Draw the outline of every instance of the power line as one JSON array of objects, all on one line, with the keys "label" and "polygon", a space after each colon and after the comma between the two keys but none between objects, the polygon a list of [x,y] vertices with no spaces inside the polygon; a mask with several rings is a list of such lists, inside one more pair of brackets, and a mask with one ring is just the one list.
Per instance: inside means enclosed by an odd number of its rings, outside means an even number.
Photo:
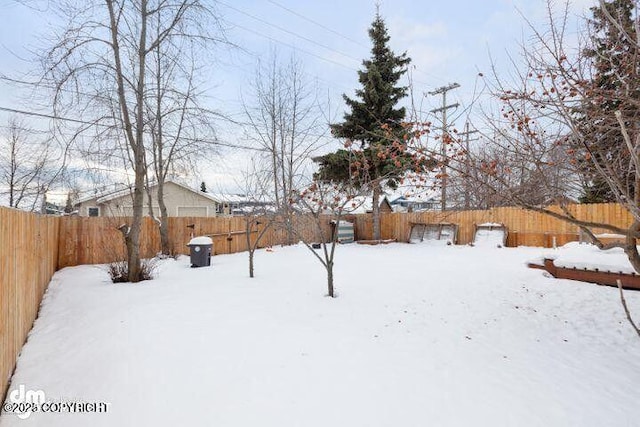
[{"label": "power line", "polygon": [[[296,16],[321,28],[346,40],[366,49],[370,49],[370,46],[366,45],[335,30],[306,16],[287,7],[273,0],[266,0],[270,3]],[[439,77],[434,75],[415,68],[415,71],[427,77],[434,78],[441,81],[445,81],[445,79]],[[426,85],[425,83],[418,82],[419,83]]]},{"label": "power line", "polygon": [[306,54],[314,57],[323,61],[357,72],[357,69],[354,68],[333,60],[326,58],[322,56],[306,50],[295,46],[259,32],[248,28],[236,23],[232,23],[237,27],[258,36],[268,39],[273,42],[281,44],[290,48],[294,50],[299,51]]},{"label": "power line", "polygon": [[[53,120],[56,120],[91,126],[114,127],[113,125],[97,122],[91,122],[54,115],[29,111],[10,108],[0,106],[0,111],[11,112],[11,113],[24,115],[41,118],[45,118]],[[237,144],[228,143],[217,140],[216,141],[199,138],[192,138],[182,137],[183,140],[194,142],[202,142],[231,148],[265,152],[269,151],[264,148],[246,146]]]},{"label": "power line", "polygon": [[92,125],[103,126],[107,127],[111,125],[108,125],[96,122],[88,122],[80,120],[56,116],[48,114],[34,112],[4,107],[0,106],[0,111],[10,112],[11,113],[43,118],[65,121],[79,124]]},{"label": "power line", "polygon": [[360,60],[324,44],[317,42],[317,41],[302,35],[261,18],[239,9],[222,1],[218,0],[218,4],[219,3],[226,7],[236,11],[257,21],[277,29],[281,31],[299,38],[320,47],[360,63]]},{"label": "power line", "polygon": [[[342,67],[351,71],[359,72],[359,70],[355,68],[325,57],[270,36],[232,21],[227,21],[231,24],[245,31],[300,52],[326,62]],[[278,29],[282,31],[319,46],[325,49],[338,54],[356,62],[360,62],[360,59],[354,57],[344,53],[306,37],[282,27],[248,13],[226,3],[220,2],[223,5],[245,15]],[[336,82],[330,82],[314,74],[309,74],[314,78],[325,83],[329,86],[335,86]],[[256,58],[260,58],[259,55],[246,49],[242,49],[242,51]],[[16,81],[5,76],[0,76],[0,79],[16,83]],[[428,86],[427,83],[413,79],[413,82],[421,85]],[[92,94],[82,94],[89,96],[95,97],[98,95]],[[344,89],[350,89],[343,85],[337,84]],[[235,68],[244,69],[238,66],[232,66]],[[415,71],[425,74],[419,70],[415,69]]]},{"label": "power line", "polygon": [[368,49],[370,47],[345,35],[324,25],[293,10],[273,0],[267,0],[267,1],[280,8],[306,21],[311,23],[340,37],[357,45]]},{"label": "power line", "polygon": [[[238,28],[253,34],[267,39],[275,43],[277,43],[287,47],[293,50],[298,51],[326,62],[333,64],[357,73],[357,72],[361,71],[355,68],[317,54],[293,45],[257,31],[246,27],[235,22],[229,21],[229,22]],[[412,82],[425,86],[430,86],[425,82],[413,79]],[[318,80],[325,81],[325,83],[330,83],[325,80],[317,76],[315,76]],[[259,55],[251,53],[255,57],[259,58]],[[348,56],[351,59],[356,60],[355,58]],[[335,52],[341,53],[332,49],[330,49]],[[247,49],[244,50],[249,53]],[[336,84],[332,82],[329,84]]]},{"label": "power line", "polygon": [[[19,110],[6,107],[0,107],[0,111],[5,111],[13,113],[41,118],[71,122],[90,126],[94,125],[107,128],[117,126],[114,124],[108,124],[97,121],[91,122],[75,119],[68,118],[57,115],[46,114],[23,110]],[[243,111],[233,113],[224,115],[220,117],[227,121],[240,126],[246,127],[252,125],[249,122],[233,119],[232,116],[243,116],[247,113]],[[215,142],[209,141],[210,143],[233,148],[237,148],[250,150],[265,151],[265,149],[260,149],[253,147],[221,142],[219,140]],[[6,80],[11,82],[25,85],[42,87],[51,89],[53,87],[45,86],[33,82],[11,79],[0,76],[0,80]],[[56,89],[62,91],[93,98],[96,95],[67,89]],[[227,100],[220,98],[212,97],[223,102],[234,102],[241,104],[239,100]],[[325,137],[327,134],[315,134],[309,133],[308,136],[318,138]],[[182,139],[198,142],[203,141],[199,139],[191,139],[183,137]],[[51,131],[36,130],[29,129],[32,131],[40,133],[47,133]],[[108,97],[98,96],[100,98],[110,100]],[[9,127],[5,125],[0,125],[0,127]]]},{"label": "power line", "polygon": [[[222,5],[260,22],[320,47],[329,51],[337,54],[356,62],[359,63],[363,60],[350,55],[295,32],[239,9],[222,1],[218,1]],[[228,20],[229,23],[243,30],[268,39],[273,42],[281,44],[295,50],[297,50],[327,62],[358,72],[357,69],[300,48],[252,29],[250,29],[236,22]],[[433,77],[439,80],[443,79],[433,76],[418,69],[414,68],[416,72],[420,73],[428,77]],[[413,79],[414,82],[428,87],[427,83]],[[332,32],[336,32],[326,27],[325,28]],[[300,16],[304,19],[308,19],[307,18]]]},{"label": "power line", "polygon": [[[271,37],[253,30],[248,29],[238,24],[232,23],[241,29],[262,37],[266,38],[275,43],[281,44],[295,50],[316,57],[318,57],[314,54],[303,50],[280,40]],[[351,88],[339,83],[322,78],[316,74],[310,73],[304,71],[304,74],[313,79],[324,83],[326,87],[335,89],[340,91],[345,90],[350,90]],[[239,51],[251,57],[259,60],[262,56],[249,49],[243,48]],[[249,78],[252,75],[243,67],[239,65],[229,65],[230,67],[238,69]],[[350,70],[356,70],[352,68],[344,66],[344,64],[337,63],[325,58],[318,58],[347,68]],[[241,101],[234,100],[230,102],[239,102]],[[228,100],[217,99],[227,102]],[[338,89],[339,87],[343,89]]]},{"label": "power line", "polygon": [[[11,84],[16,84],[26,86],[30,86],[34,88],[41,88],[53,90],[70,93],[76,95],[80,95],[96,99],[111,101],[111,98],[106,96],[93,93],[82,92],[78,90],[65,89],[55,86],[47,85],[37,82],[33,82],[15,79],[0,74],[0,81],[5,81]],[[327,87],[332,87],[333,89],[340,90],[338,87],[348,90],[352,89],[344,85],[335,83],[322,78],[315,74],[309,73],[305,71],[304,74],[313,79],[325,83]],[[242,105],[242,101],[235,99],[226,99],[218,97],[214,95],[205,95],[205,98],[208,98],[225,103],[234,103]],[[243,49],[240,51],[256,59],[260,59],[260,55],[247,49]],[[250,77],[250,75],[245,68],[239,65],[229,65],[230,67],[238,69],[248,77]],[[222,112],[220,115],[224,115]]]}]

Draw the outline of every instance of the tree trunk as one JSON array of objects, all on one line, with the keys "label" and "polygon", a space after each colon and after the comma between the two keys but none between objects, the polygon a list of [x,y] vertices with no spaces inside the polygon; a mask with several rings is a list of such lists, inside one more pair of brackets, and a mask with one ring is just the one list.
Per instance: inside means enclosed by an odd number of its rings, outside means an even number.
[{"label": "tree trunk", "polygon": [[135,184],[133,202],[133,218],[131,226],[125,235],[127,251],[127,258],[128,278],[131,283],[140,281],[141,264],[140,259],[140,250],[139,246],[144,196],[144,189],[146,170],[144,146],[144,113],[143,109],[145,76],[147,5],[147,0],[141,0],[140,5],[140,16],[141,20],[138,53],[138,78],[136,90],[136,101],[138,106],[135,117],[135,126],[132,122],[126,96],[123,68],[120,53],[118,34],[118,21],[119,17],[114,0],[106,0],[106,5],[108,9],[110,20],[111,46],[114,55],[115,75],[117,86],[119,107],[124,124],[124,131],[133,156],[133,166],[135,174]]},{"label": "tree trunk", "polygon": [[334,288],[333,267],[333,262],[331,261],[332,262],[328,262],[326,266],[327,274],[328,296],[332,298],[334,297]]},{"label": "tree trunk", "polygon": [[168,221],[169,223],[167,208],[164,199],[164,181],[158,180],[157,186],[158,184],[157,195],[160,214],[160,225],[161,251],[163,255],[171,255],[171,244],[169,236]]},{"label": "tree trunk", "polygon": [[635,235],[640,229],[640,222],[637,220],[635,220],[629,229],[629,233],[627,236],[625,245],[624,250],[631,264],[635,271],[640,273],[640,255],[638,251]]},{"label": "tree trunk", "polygon": [[140,273],[141,268],[140,261],[140,230],[142,227],[142,210],[144,199],[144,176],[140,174],[136,178],[136,185],[133,191],[133,219],[129,231],[126,236],[127,248],[127,269],[130,282],[139,282],[141,278]]},{"label": "tree trunk", "polygon": [[379,201],[381,190],[379,182],[374,183],[373,192],[372,209],[373,215],[373,240],[380,240],[380,218]]},{"label": "tree trunk", "polygon": [[288,202],[287,200],[286,214],[286,218],[287,240],[287,245],[293,245],[294,243],[293,217],[292,211],[290,205],[289,207]]},{"label": "tree trunk", "polygon": [[139,282],[141,278],[140,237],[144,199],[146,169],[144,139],[144,113],[143,108],[146,60],[146,43],[147,1],[142,0],[140,7],[141,22],[138,53],[138,79],[136,91],[137,105],[135,128],[135,140],[131,143],[134,154],[135,183],[133,205],[133,219],[131,228],[128,234],[127,248],[128,252],[128,270],[130,282]]},{"label": "tree trunk", "polygon": [[254,249],[249,249],[249,274],[250,278],[254,278]]},{"label": "tree trunk", "polygon": [[245,232],[246,242],[248,250],[249,260],[249,277],[252,278],[254,277],[254,252],[257,245],[257,240],[254,247],[251,241],[251,229],[253,225],[253,221],[245,217]]},{"label": "tree trunk", "polygon": [[171,246],[169,235],[168,222],[168,218],[166,215],[162,215],[160,221],[160,229],[159,227],[161,242],[161,251],[163,255],[171,255],[172,251]]}]

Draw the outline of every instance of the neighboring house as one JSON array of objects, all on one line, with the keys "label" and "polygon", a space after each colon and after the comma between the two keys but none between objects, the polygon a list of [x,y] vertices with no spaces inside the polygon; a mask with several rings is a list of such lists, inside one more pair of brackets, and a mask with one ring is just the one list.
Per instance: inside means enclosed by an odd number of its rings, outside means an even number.
[{"label": "neighboring house", "polygon": [[433,199],[429,199],[414,197],[400,196],[393,199],[390,204],[395,212],[411,212],[429,210],[436,210],[440,208],[440,201]]},{"label": "neighboring house", "polygon": [[[220,215],[222,202],[213,196],[174,181],[165,181],[164,186],[164,200],[169,217],[185,217],[189,216],[200,217],[211,217]],[[79,216],[133,216],[133,189],[126,189],[79,199],[76,206]],[[156,196],[156,190],[157,184],[152,184],[150,188],[152,197],[153,214],[159,217],[159,208]],[[144,200],[143,215],[148,215],[148,197],[145,193]]]},{"label": "neighboring house", "polygon": [[44,213],[48,215],[67,215],[65,212],[65,207],[60,205],[55,204],[47,201],[46,200],[43,207],[44,209]]},{"label": "neighboring house", "polygon": [[234,215],[239,216],[258,210],[256,209],[267,211],[274,211],[275,209],[272,202],[261,201],[257,201],[242,194],[214,194],[216,193],[210,195],[220,202],[218,203],[217,212],[220,215]]}]

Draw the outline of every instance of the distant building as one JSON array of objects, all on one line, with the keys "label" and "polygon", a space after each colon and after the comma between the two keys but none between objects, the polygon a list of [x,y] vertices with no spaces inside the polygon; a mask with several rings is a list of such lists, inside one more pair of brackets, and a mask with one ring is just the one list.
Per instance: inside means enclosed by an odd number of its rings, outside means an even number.
[{"label": "distant building", "polygon": [[440,208],[440,201],[433,199],[415,198],[404,196],[394,197],[390,202],[391,206],[395,212],[412,212],[430,210],[436,210]]},{"label": "distant building", "polygon": [[[198,189],[191,188],[175,181],[169,180],[164,183],[164,200],[169,217],[211,217],[220,216],[243,215],[250,210],[259,207],[265,210],[273,209],[271,202],[262,202],[253,200],[243,195],[235,194],[217,194],[205,192]],[[133,216],[133,190],[129,187],[83,198],[77,201],[76,209],[79,216]],[[150,188],[154,215],[159,215],[159,207],[156,195],[157,184],[152,184]],[[144,199],[143,215],[148,215],[148,198],[146,193]]]},{"label": "distant building", "polygon": [[[164,200],[169,217],[211,217],[220,215],[224,211],[222,202],[211,195],[174,181],[165,181],[164,186]],[[133,216],[133,188],[126,188],[118,190],[83,198],[77,201],[76,208],[79,216]],[[159,208],[156,195],[157,183],[150,187],[154,215],[159,215]],[[146,193],[144,199],[143,215],[148,215],[148,198]]]},{"label": "distant building", "polygon": [[264,201],[259,201],[242,194],[228,194],[214,193],[210,195],[220,202],[219,203],[217,213],[220,215],[230,215],[237,216],[252,212],[259,210],[266,211],[274,211],[275,209],[272,202]]},{"label": "distant building", "polygon": [[44,213],[48,215],[68,215],[65,211],[65,207],[46,201],[44,203],[43,210],[44,208]]}]

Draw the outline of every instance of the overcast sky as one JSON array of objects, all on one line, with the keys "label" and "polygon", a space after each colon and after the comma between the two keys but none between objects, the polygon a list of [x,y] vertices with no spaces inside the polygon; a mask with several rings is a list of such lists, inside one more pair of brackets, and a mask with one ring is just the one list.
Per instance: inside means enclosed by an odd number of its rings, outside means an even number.
[{"label": "overcast sky", "polygon": [[[243,50],[223,49],[216,53],[218,64],[212,73],[207,90],[213,107],[233,117],[241,117],[241,97],[249,95],[248,83],[254,74],[257,60],[266,58],[271,50],[277,49],[279,57],[287,59],[293,52],[302,63],[309,77],[331,101],[334,116],[340,118],[343,107],[341,93],[352,94],[357,85],[357,73],[363,59],[369,56],[370,43],[367,30],[375,14],[375,2],[371,0],[331,0],[317,1],[273,0],[225,0],[216,2],[216,8],[227,30],[226,37]],[[476,86],[478,72],[487,73],[490,65],[489,51],[500,69],[509,67],[505,52],[517,53],[518,45],[528,32],[523,16],[535,25],[544,23],[546,2],[542,0],[385,0],[380,2],[380,11],[388,26],[392,47],[397,53],[406,51],[412,59],[412,70],[415,93],[425,103],[420,109],[427,111],[438,106],[441,98],[424,96],[426,92],[453,82],[461,84],[460,88],[450,93],[450,101],[461,103],[460,114],[469,103]],[[0,0],[0,75],[19,76],[34,69],[32,50],[48,43],[51,14],[47,10],[37,11],[11,0]],[[194,185],[202,179],[223,190],[233,188],[233,181],[227,177],[239,168],[246,154],[222,149],[220,160],[193,179]],[[0,107],[29,109],[29,103],[23,100],[24,93],[0,81]],[[239,142],[243,137],[237,129],[221,124],[220,137],[228,142]],[[596,0],[577,0],[571,3],[571,14],[584,15]],[[5,124],[7,115],[0,110],[0,124]],[[463,127],[464,115],[456,126]]]}]

